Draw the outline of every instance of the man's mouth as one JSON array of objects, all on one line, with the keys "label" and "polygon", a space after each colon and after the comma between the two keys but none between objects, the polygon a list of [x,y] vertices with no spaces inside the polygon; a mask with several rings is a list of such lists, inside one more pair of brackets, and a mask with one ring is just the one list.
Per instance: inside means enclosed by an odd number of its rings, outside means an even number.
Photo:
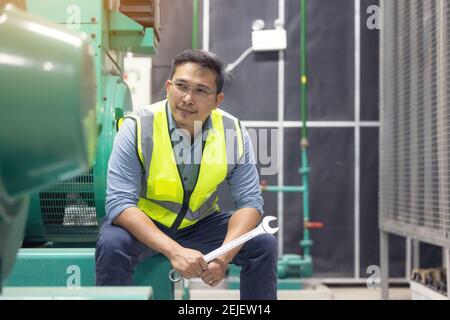
[{"label": "man's mouth", "polygon": [[193,114],[197,112],[195,111],[190,111],[179,107],[175,107],[180,111],[188,114]]}]

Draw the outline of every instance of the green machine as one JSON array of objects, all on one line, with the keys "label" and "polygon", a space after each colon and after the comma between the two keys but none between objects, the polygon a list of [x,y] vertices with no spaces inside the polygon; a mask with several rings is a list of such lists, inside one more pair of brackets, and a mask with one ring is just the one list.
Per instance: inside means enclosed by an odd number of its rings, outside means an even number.
[{"label": "green machine", "polygon": [[12,269],[18,249],[23,238],[30,200],[30,193],[48,187],[58,181],[76,176],[89,168],[93,162],[97,137],[96,128],[95,99],[96,95],[93,56],[88,43],[79,35],[57,27],[53,27],[43,20],[31,16],[14,6],[0,2],[0,88],[2,119],[0,131],[0,212],[0,287]]},{"label": "green machine", "polygon": [[[44,286],[57,287],[74,286],[85,287],[94,285],[95,272],[94,263],[94,247],[101,224],[105,214],[105,197],[107,165],[116,131],[114,122],[124,114],[133,111],[129,87],[122,80],[124,69],[124,57],[127,52],[150,55],[155,53],[158,40],[159,1],[130,0],[126,1],[88,0],[25,0],[28,13],[42,17],[52,22],[52,25],[81,35],[90,43],[95,65],[92,69],[95,74],[96,102],[94,101],[96,122],[92,131],[98,140],[91,165],[77,175],[66,176],[65,180],[31,195],[29,201],[28,220],[25,231],[24,248],[19,251],[15,265],[5,285],[13,287],[30,286]],[[155,299],[173,299],[173,286],[167,277],[170,267],[169,261],[159,255],[142,262],[135,271],[135,283],[139,286],[152,286]],[[59,95],[61,106],[71,103],[72,96],[61,91]],[[59,90],[61,84],[68,80],[62,78],[53,84],[52,90]],[[50,117],[54,123],[63,126],[58,115]],[[71,139],[66,139],[66,148],[70,146]]]},{"label": "green machine", "polygon": [[93,0],[26,0],[28,12],[47,18],[55,23],[83,33],[88,37],[94,51],[97,94],[96,111],[99,140],[94,164],[88,171],[81,175],[36,194],[31,197],[30,220],[27,226],[26,242],[52,242],[61,244],[70,243],[95,243],[100,223],[104,216],[107,164],[110,155],[115,134],[115,121],[125,113],[133,111],[129,87],[122,81],[123,67],[123,57],[127,51],[151,54],[155,53],[155,41],[153,29],[144,27],[114,8],[111,1]]}]

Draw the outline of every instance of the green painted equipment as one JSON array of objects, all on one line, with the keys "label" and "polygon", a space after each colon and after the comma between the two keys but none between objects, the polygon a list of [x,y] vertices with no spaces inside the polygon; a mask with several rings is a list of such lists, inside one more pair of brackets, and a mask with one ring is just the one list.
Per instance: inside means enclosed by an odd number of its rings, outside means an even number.
[{"label": "green painted equipment", "polygon": [[278,275],[280,279],[290,278],[295,277],[302,277],[300,278],[309,277],[312,275],[312,260],[310,255],[301,257],[302,256],[291,254],[285,254],[279,258],[278,265]]},{"label": "green painted equipment", "polygon": [[[3,121],[0,131],[2,174],[3,186],[10,196],[22,195],[23,190],[36,190],[49,185],[55,181],[81,173],[86,166],[86,159],[93,163],[95,147],[95,89],[95,76],[93,72],[92,55],[89,51],[89,46],[79,36],[30,16],[20,10],[16,10],[11,6],[7,6],[2,17],[0,40],[1,46],[0,75],[1,79],[2,115]],[[66,80],[70,76],[70,83]]]},{"label": "green painted equipment", "polygon": [[[41,154],[47,161],[53,155],[62,157],[67,152],[72,152],[79,156],[75,160],[82,158],[83,136],[79,137],[74,134],[78,128],[70,122],[78,115],[70,108],[78,103],[85,105],[80,99],[90,98],[74,85],[94,87],[97,97],[91,101],[90,115],[95,121],[83,121],[82,126],[89,129],[82,133],[99,140],[96,145],[89,142],[87,146],[94,150],[90,156],[90,162],[74,174],[68,172],[71,158],[66,157],[66,162],[57,163],[63,176],[59,176],[61,182],[55,185],[47,183],[40,188],[32,188],[33,194],[21,204],[17,204],[11,211],[17,212],[16,207],[22,205],[23,224],[28,210],[28,220],[25,233],[25,243],[34,249],[21,249],[8,284],[19,286],[64,286],[70,275],[61,267],[74,259],[83,266],[83,285],[92,285],[95,272],[93,266],[94,260],[93,249],[105,211],[105,198],[107,165],[116,131],[115,123],[117,119],[132,110],[130,90],[122,80],[125,53],[154,54],[156,50],[156,32],[148,18],[147,5],[159,1],[124,0],[120,1],[94,0],[25,0],[27,12],[53,22],[47,24],[47,29],[55,39],[60,35],[55,30],[68,30],[72,33],[85,36],[89,44],[95,65],[80,64],[75,66],[65,62],[77,54],[77,50],[66,52],[52,43],[40,42],[35,38],[19,41],[29,54],[31,61],[38,61],[40,49],[57,55],[55,76],[48,83],[38,76],[29,88],[42,93],[52,89],[56,92],[55,105],[38,107],[32,110],[39,110],[23,114],[21,120],[27,130],[40,130],[47,136],[26,136],[28,144],[35,142],[40,149],[28,164],[38,160]],[[167,259],[158,255],[141,263],[136,270],[136,283],[153,287],[153,297],[164,299],[173,299],[173,288],[167,277],[170,267]],[[20,169],[11,174],[11,188],[20,181],[24,170]],[[12,150],[8,162],[17,158],[17,150]],[[38,283],[32,280],[27,274],[38,275]],[[86,80],[86,67],[91,71],[92,77]],[[91,250],[88,259],[82,250]],[[17,65],[12,72],[20,74]],[[20,235],[16,235],[17,244],[22,239]],[[55,255],[56,247],[63,251]],[[34,102],[45,97],[37,96]],[[137,20],[146,22],[144,27]],[[44,62],[44,69],[51,67]],[[71,84],[71,92],[65,87]],[[41,141],[52,142],[49,146]],[[30,28],[38,32],[43,29]],[[84,247],[89,249],[67,249]],[[123,7],[126,14],[119,11]],[[36,253],[40,258],[35,261]],[[36,116],[40,111],[42,117]],[[52,130],[53,126],[60,130]],[[38,247],[43,244],[45,249]]]},{"label": "green painted equipment", "polygon": [[51,287],[6,287],[4,293],[1,297],[1,300],[149,300],[153,299],[153,292],[152,288],[144,287],[121,287],[119,292],[116,287],[93,287],[73,288]]},{"label": "green painted equipment", "polygon": [[[18,254],[16,264],[10,276],[5,283],[6,286],[15,287],[57,287],[80,288],[95,286],[95,248],[35,248],[33,249],[21,249]],[[140,286],[151,287],[154,289],[152,298],[157,299],[173,299],[173,288],[171,282],[161,275],[166,274],[171,267],[169,262],[162,255],[158,255],[141,262],[135,272],[134,276],[135,282]]]},{"label": "green painted equipment", "polygon": [[31,196],[30,218],[28,222],[25,239],[27,243],[55,242],[60,246],[64,243],[85,243],[90,244],[95,243],[101,222],[104,216],[107,164],[116,132],[115,120],[125,113],[133,111],[129,87],[122,81],[123,67],[123,57],[127,51],[148,54],[155,53],[156,41],[153,28],[142,26],[116,9],[110,1],[94,0],[27,0],[28,11],[71,29],[87,34],[94,50],[97,91],[96,111],[97,117],[98,145],[95,158],[95,164],[83,174],[35,194]]},{"label": "green painted equipment", "polygon": [[93,56],[89,49],[89,45],[82,37],[63,28],[52,25],[41,19],[29,15],[11,5],[0,5],[0,95],[2,99],[2,116],[5,120],[0,128],[0,215],[0,289],[3,281],[9,273],[14,263],[17,250],[21,243],[30,202],[28,193],[47,187],[59,180],[69,178],[81,173],[92,165],[97,135],[95,133],[96,120],[95,109],[95,76],[93,72]]}]

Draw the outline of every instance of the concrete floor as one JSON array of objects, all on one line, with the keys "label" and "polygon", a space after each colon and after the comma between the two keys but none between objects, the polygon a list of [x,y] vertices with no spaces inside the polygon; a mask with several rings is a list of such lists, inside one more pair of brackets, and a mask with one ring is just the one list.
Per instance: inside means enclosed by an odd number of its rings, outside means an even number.
[{"label": "concrete floor", "polygon": [[[278,300],[380,300],[380,289],[370,289],[362,287],[331,287],[320,284],[316,284],[302,290],[278,290]],[[200,281],[195,279],[190,281],[190,300],[239,300],[239,290],[230,290],[226,289],[226,284],[222,284],[213,289],[207,286]],[[406,286],[405,288],[389,288],[390,299],[395,300],[411,300],[411,290]],[[181,290],[176,288],[176,298],[181,297]]]}]

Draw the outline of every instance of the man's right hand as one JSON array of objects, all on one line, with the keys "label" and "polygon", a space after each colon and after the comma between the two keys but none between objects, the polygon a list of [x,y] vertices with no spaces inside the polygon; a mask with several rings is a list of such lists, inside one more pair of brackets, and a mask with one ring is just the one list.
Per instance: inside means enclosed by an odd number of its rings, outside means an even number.
[{"label": "man's right hand", "polygon": [[176,242],[161,231],[146,214],[136,207],[131,207],[124,210],[113,222],[115,224],[127,230],[141,242],[150,248],[163,254],[169,259],[174,269],[188,279],[196,276],[201,277],[203,269],[207,271],[208,267],[201,252],[183,247]]},{"label": "man's right hand", "polygon": [[172,252],[169,258],[171,264],[174,270],[181,274],[184,278],[189,279],[193,277],[201,277],[203,271],[207,270],[208,266],[201,252],[196,250],[180,247]]}]

